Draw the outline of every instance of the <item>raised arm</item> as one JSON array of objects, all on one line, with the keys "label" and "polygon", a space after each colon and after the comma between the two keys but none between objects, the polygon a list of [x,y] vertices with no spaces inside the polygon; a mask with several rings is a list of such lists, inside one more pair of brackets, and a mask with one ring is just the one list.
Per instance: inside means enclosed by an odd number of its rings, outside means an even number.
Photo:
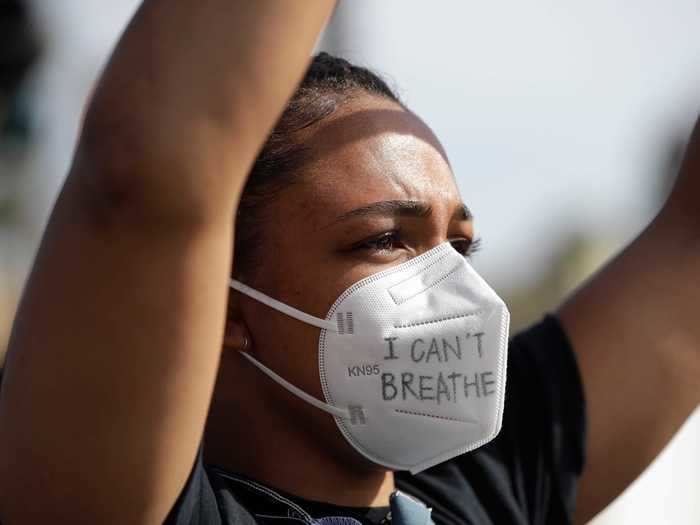
[{"label": "raised arm", "polygon": [[577,511],[577,523],[585,523],[621,493],[653,460],[700,402],[700,322],[698,315],[700,298],[700,121],[687,150],[682,170],[672,194],[660,214],[632,244],[576,293],[560,310],[560,317],[571,339],[580,364],[589,414],[589,439],[587,463],[581,482]]},{"label": "raised arm", "polygon": [[303,72],[314,43],[332,7],[332,1],[146,0],[125,32],[94,94],[72,168],[49,222],[14,324],[0,399],[0,521],[5,525],[43,523],[161,523],[187,479],[201,437],[217,367],[223,333],[236,206],[250,165]]}]

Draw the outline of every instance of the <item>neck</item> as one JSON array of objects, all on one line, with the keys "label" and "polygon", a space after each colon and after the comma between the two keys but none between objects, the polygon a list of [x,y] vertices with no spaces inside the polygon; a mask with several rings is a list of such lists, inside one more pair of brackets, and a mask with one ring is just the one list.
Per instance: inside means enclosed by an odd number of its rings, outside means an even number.
[{"label": "neck", "polygon": [[[301,498],[344,506],[360,507],[389,506],[389,496],[395,487],[393,472],[367,462],[346,444],[329,415],[329,422],[333,427],[331,431],[325,427],[312,433],[308,429],[316,428],[311,424],[294,424],[270,411],[254,411],[241,414],[241,405],[227,406],[213,404],[207,425],[205,454],[207,462],[242,475]],[[339,440],[338,447],[344,449],[340,453],[328,443],[328,432]],[[310,414],[314,421],[318,422],[318,414]],[[311,412],[318,409],[307,407]]]}]

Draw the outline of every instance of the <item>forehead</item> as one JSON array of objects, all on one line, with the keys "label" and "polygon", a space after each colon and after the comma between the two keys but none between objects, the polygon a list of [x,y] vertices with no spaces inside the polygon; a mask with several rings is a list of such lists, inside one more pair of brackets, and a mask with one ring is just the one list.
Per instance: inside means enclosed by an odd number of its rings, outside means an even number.
[{"label": "forehead", "polygon": [[304,166],[301,181],[294,191],[304,193],[301,199],[311,199],[307,210],[321,208],[334,216],[371,203],[386,200],[421,200],[438,209],[442,207],[453,209],[461,200],[452,172],[443,149],[431,130],[417,117],[394,102],[374,97],[365,97],[350,102],[327,119],[311,132],[305,143],[309,150],[309,160]]}]

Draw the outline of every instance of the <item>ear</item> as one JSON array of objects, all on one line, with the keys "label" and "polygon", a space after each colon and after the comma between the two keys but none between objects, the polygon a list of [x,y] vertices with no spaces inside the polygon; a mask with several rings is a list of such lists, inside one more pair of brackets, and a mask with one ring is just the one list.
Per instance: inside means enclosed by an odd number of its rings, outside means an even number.
[{"label": "ear", "polygon": [[229,296],[229,301],[227,307],[226,323],[223,342],[223,347],[225,352],[234,351],[234,352],[245,351],[249,351],[253,345],[252,339],[249,331],[243,319],[240,307],[239,299],[240,295],[236,292],[232,291]]}]

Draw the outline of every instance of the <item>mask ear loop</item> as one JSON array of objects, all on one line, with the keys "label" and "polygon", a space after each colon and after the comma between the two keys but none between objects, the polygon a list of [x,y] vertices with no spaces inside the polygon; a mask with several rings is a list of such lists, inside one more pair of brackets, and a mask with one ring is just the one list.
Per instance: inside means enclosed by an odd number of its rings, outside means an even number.
[{"label": "mask ear loop", "polygon": [[230,287],[270,307],[293,318],[305,323],[316,327],[334,332],[338,332],[338,326],[333,322],[313,316],[270,297],[234,279],[230,279]]},{"label": "mask ear loop", "polygon": [[[270,297],[232,278],[229,285],[234,289],[276,310],[300,321],[322,329],[337,332],[338,328],[335,323],[317,318]],[[339,418],[350,419],[349,410],[336,407],[323,402],[312,396],[289,382],[246,352],[250,343],[246,336],[242,350],[238,351],[251,363],[277,383],[293,394],[317,408]]]},{"label": "mask ear loop", "polygon": [[323,402],[310,395],[287,381],[276,373],[245,352],[240,351],[241,355],[267,375],[274,381],[286,389],[293,394],[319,409],[324,411],[336,417],[346,419],[350,419],[349,410],[336,407]]}]

